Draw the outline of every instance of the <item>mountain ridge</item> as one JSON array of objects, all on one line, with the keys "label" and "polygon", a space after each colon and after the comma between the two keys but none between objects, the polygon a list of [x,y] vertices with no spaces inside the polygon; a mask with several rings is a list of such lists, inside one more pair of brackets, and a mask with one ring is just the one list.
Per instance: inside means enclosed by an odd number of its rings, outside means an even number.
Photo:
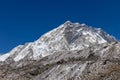
[{"label": "mountain ridge", "polygon": [[27,43],[24,45],[20,45],[11,50],[10,52],[1,56],[0,57],[0,61],[5,61],[8,57],[13,58],[14,61],[19,61],[23,59],[25,58],[23,57],[28,57],[30,59],[37,59],[41,57],[44,57],[53,53],[57,51],[68,50],[66,51],[70,50],[74,50],[79,48],[83,49],[85,47],[89,47],[89,45],[105,43],[106,42],[110,43],[111,42],[116,41],[114,37],[111,36],[105,32],[104,32],[100,29],[90,27],[85,24],[73,23],[69,21],[66,21],[65,23],[59,26],[59,27],[52,30],[43,35],[37,40],[33,42]]},{"label": "mountain ridge", "polygon": [[16,47],[8,53],[4,55],[0,56],[0,61],[1,59],[0,66],[0,80],[120,80],[120,42],[116,40],[116,39],[100,29],[90,27],[84,24],[74,23],[67,21],[65,23],[43,35],[37,40],[33,42],[27,43],[25,45],[21,45]]}]

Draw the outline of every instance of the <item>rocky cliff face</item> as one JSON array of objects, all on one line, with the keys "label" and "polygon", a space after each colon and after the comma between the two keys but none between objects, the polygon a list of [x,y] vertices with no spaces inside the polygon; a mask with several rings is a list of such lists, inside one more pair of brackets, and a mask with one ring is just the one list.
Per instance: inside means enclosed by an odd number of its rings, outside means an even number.
[{"label": "rocky cliff face", "polygon": [[81,50],[85,48],[90,46],[104,43],[108,42],[109,43],[117,40],[114,39],[114,38],[100,29],[96,29],[88,26],[84,24],[74,23],[70,23],[72,22],[68,21],[63,24],[47,33],[42,36],[37,40],[33,42],[27,43],[24,45],[20,45],[15,48],[8,53],[0,57],[0,61],[5,61],[9,59],[7,58],[12,58],[12,60],[16,62],[26,59],[36,60],[40,58],[40,57],[44,57],[56,53],[54,52],[64,51]]},{"label": "rocky cliff face", "polygon": [[57,28],[51,31],[40,37],[37,41],[18,46],[8,53],[4,55],[0,56],[1,63],[0,64],[0,80],[120,80],[120,43],[117,41],[111,36],[100,29],[95,29],[84,24],[74,23],[67,21],[67,22],[63,24]]}]

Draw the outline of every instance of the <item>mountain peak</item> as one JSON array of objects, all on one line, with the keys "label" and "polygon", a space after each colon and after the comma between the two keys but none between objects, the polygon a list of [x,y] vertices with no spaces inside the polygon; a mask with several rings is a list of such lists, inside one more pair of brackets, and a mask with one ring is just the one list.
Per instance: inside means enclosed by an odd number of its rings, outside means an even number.
[{"label": "mountain peak", "polygon": [[72,22],[68,20],[69,21],[67,21],[63,24],[72,24]]},{"label": "mountain peak", "polygon": [[81,50],[88,47],[92,45],[95,45],[104,43],[108,43],[116,41],[113,37],[108,34],[100,29],[95,29],[91,27],[89,27],[85,24],[73,23],[69,21],[66,21],[65,23],[61,25],[57,28],[54,29],[40,37],[39,39],[34,42],[28,43],[25,45],[20,46],[15,48],[11,51],[8,53],[4,55],[0,56],[0,60],[2,61],[9,60],[8,58],[12,58],[15,61],[27,60],[32,59],[41,59],[39,58],[44,57],[55,53],[61,51],[68,51],[77,50]]}]

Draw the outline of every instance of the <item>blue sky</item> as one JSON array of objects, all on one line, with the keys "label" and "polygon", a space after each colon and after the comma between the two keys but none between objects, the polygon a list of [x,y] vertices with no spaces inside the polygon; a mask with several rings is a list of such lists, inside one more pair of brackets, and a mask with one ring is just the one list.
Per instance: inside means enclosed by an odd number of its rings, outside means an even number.
[{"label": "blue sky", "polygon": [[120,39],[120,1],[118,0],[0,0],[0,53],[5,53],[9,51],[16,46],[20,44],[24,44],[24,43],[33,41],[37,39],[43,34],[56,27],[68,20],[75,22],[85,23],[90,26],[99,27],[101,28],[108,33],[114,36],[118,39]]}]

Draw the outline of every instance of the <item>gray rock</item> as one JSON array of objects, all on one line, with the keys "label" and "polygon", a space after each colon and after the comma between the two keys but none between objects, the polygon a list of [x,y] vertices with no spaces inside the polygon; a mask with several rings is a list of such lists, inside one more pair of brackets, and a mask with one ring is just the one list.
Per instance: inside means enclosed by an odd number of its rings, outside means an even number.
[{"label": "gray rock", "polygon": [[[15,48],[9,53],[7,55],[0,57],[0,59],[2,59],[3,60],[0,64],[0,80],[120,80],[120,42],[117,41],[111,36],[99,29],[95,29],[87,26],[88,25],[76,23],[72,23],[68,20],[66,23],[50,32],[49,32],[36,41],[32,43],[28,43],[25,45],[19,46]],[[35,53],[36,55],[41,54],[35,58]],[[17,61],[16,62],[17,58],[21,58]],[[25,56],[22,59],[21,57]],[[20,55],[19,56],[19,57],[16,56]],[[4,60],[2,58],[6,59]],[[44,45],[42,44],[45,43]]]}]

